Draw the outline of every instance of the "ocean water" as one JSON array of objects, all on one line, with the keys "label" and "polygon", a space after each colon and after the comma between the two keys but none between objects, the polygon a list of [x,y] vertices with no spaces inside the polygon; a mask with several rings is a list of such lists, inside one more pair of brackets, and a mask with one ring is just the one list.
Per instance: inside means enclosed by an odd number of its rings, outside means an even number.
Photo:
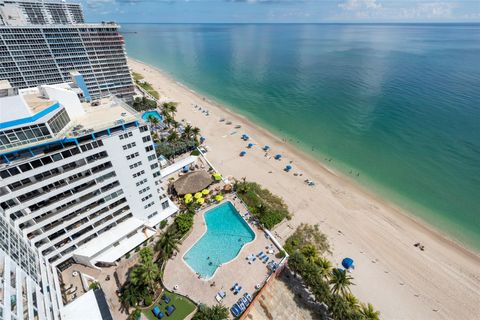
[{"label": "ocean water", "polygon": [[252,241],[255,237],[254,233],[240,215],[233,205],[229,202],[225,202],[209,210],[205,215],[205,219],[207,227],[207,231],[187,252],[182,259],[196,272],[200,274],[203,278],[208,278],[212,277],[219,266],[232,260],[237,256],[244,244]]},{"label": "ocean water", "polygon": [[471,248],[480,250],[480,24],[385,25],[299,24],[290,25],[260,24],[164,24],[135,25],[127,24],[123,28],[128,55],[164,70],[184,84],[260,124],[364,185]]}]

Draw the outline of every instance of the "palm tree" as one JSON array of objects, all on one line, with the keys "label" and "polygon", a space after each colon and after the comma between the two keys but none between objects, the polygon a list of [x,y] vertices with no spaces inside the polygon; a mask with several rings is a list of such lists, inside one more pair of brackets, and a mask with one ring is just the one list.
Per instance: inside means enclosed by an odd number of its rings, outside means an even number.
[{"label": "palm tree", "polygon": [[331,262],[327,259],[322,257],[320,257],[316,260],[316,264],[319,266],[320,270],[320,273],[324,279],[326,279],[331,275],[332,271],[332,266]]},{"label": "palm tree", "polygon": [[227,319],[228,317],[228,311],[227,307],[221,305],[217,305],[210,307],[207,306],[203,304],[199,306],[199,310],[194,316],[191,320],[220,320]]},{"label": "palm tree", "polygon": [[187,124],[184,129],[184,130],[183,134],[185,138],[189,139],[191,137],[192,133],[192,126],[189,124]]},{"label": "palm tree", "polygon": [[366,320],[379,320],[380,318],[380,312],[375,310],[372,304],[368,303],[369,304],[362,304],[361,308],[360,313],[363,317]]},{"label": "palm tree", "polygon": [[318,253],[316,249],[313,245],[305,245],[301,250],[301,252],[311,264],[313,264],[317,261],[318,257]]},{"label": "palm tree", "polygon": [[358,310],[358,309],[360,305],[358,300],[353,294],[349,293],[347,293],[344,297],[346,301],[353,311],[354,310]]},{"label": "palm tree", "polygon": [[175,251],[178,250],[179,239],[178,238],[178,234],[175,233],[171,231],[167,231],[159,240],[156,245],[155,249],[158,251],[161,251],[161,255],[165,258],[170,258]]},{"label": "palm tree", "polygon": [[131,285],[126,285],[122,290],[120,298],[119,298],[121,303],[123,307],[127,310],[131,307],[136,307],[141,299],[141,295],[137,288],[136,288]]},{"label": "palm tree", "polygon": [[197,138],[200,133],[200,129],[198,127],[194,127],[192,130],[193,138],[195,140],[197,140]]},{"label": "palm tree", "polygon": [[148,287],[150,292],[154,292],[160,273],[159,269],[157,264],[154,263],[152,258],[148,259],[150,260],[144,262],[140,267],[141,271],[141,276],[144,284]]},{"label": "palm tree", "polygon": [[152,126],[156,126],[159,122],[158,118],[151,115],[148,118],[148,120]]},{"label": "palm tree", "polygon": [[178,134],[177,132],[172,130],[167,138],[168,143],[169,142],[172,142],[178,139],[179,137],[178,138]]},{"label": "palm tree", "polygon": [[350,292],[349,286],[354,284],[352,281],[353,279],[346,271],[341,269],[336,268],[332,270],[330,282],[329,283],[332,287],[332,292],[335,294],[339,294],[343,296]]}]

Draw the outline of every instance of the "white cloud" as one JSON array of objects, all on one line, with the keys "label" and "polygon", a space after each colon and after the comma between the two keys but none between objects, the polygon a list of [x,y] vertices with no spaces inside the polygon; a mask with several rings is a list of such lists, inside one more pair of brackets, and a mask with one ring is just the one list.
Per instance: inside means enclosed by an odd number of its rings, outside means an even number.
[{"label": "white cloud", "polygon": [[454,3],[440,2],[423,2],[412,8],[406,8],[402,10],[402,16],[405,18],[424,18],[428,19],[441,18],[448,18],[452,17],[453,13],[452,11],[458,6]]},{"label": "white cloud", "polygon": [[344,10],[350,10],[348,11],[355,10],[366,10],[364,9],[371,10],[379,9],[383,6],[381,4],[376,1],[378,0],[348,0],[337,5]]}]

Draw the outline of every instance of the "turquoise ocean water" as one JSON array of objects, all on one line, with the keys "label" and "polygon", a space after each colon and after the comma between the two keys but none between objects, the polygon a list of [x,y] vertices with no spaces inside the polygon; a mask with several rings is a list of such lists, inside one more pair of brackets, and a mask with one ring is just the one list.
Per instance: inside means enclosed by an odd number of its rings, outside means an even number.
[{"label": "turquoise ocean water", "polygon": [[184,84],[260,124],[347,175],[470,247],[480,250],[480,25],[317,25],[313,24],[283,25],[255,24],[159,24],[139,25],[125,24],[123,29],[128,55],[164,70]]}]

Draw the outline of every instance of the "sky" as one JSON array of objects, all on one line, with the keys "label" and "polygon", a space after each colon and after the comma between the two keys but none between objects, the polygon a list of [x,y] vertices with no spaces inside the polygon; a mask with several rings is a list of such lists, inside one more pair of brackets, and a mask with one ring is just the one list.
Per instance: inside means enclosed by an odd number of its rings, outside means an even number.
[{"label": "sky", "polygon": [[290,23],[371,22],[480,22],[480,0],[72,0],[82,3],[88,22],[113,21],[124,23],[179,23],[183,22],[196,23]]}]

